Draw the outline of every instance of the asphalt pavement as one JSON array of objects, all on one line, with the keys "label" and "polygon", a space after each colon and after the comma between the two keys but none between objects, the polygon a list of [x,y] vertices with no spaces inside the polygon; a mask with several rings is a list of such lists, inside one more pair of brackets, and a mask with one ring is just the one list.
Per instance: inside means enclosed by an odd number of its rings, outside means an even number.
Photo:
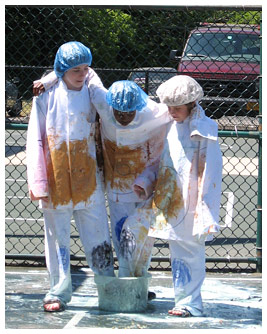
[{"label": "asphalt pavement", "polygon": [[156,292],[156,299],[148,302],[146,311],[139,313],[124,313],[101,311],[98,307],[98,293],[92,270],[84,268],[79,270],[72,271],[73,296],[65,311],[58,313],[48,313],[43,311],[42,300],[49,287],[49,278],[45,268],[32,268],[6,267],[5,322],[5,329],[103,329],[107,330],[122,329],[225,329],[253,329],[262,330],[262,277],[260,273],[248,274],[218,274],[208,273],[203,285],[202,293],[204,308],[204,314],[200,317],[181,318],[168,315],[168,310],[174,307],[174,297],[171,273],[162,271],[158,272],[151,272],[152,276],[148,290]]}]

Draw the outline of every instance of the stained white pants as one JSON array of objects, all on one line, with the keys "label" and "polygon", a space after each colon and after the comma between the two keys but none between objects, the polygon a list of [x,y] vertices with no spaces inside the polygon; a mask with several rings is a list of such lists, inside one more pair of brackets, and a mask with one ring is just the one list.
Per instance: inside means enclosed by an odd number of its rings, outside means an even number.
[{"label": "stained white pants", "polygon": [[201,292],[201,288],[205,277],[205,242],[203,237],[202,241],[192,237],[188,240],[169,240],[171,259],[173,282],[175,297],[175,307],[180,308],[186,307],[194,316],[200,316],[203,311]]},{"label": "stained white pants", "polygon": [[119,264],[119,277],[127,277],[142,276],[146,275],[150,265],[151,258],[154,242],[154,238],[148,237],[149,223],[145,216],[146,209],[149,205],[148,201],[136,203],[120,202],[115,202],[109,199],[110,218],[111,224],[112,240]]},{"label": "stained white pants", "polygon": [[78,210],[68,209],[61,210],[55,209],[43,209],[44,216],[45,238],[45,246],[46,262],[50,278],[50,290],[43,301],[59,299],[64,303],[71,301],[72,291],[72,285],[70,271],[70,237],[71,219],[73,215],[85,253],[88,264],[95,274],[110,276],[114,276],[112,251],[106,211],[102,209],[106,206],[100,203],[101,201],[93,207]]}]

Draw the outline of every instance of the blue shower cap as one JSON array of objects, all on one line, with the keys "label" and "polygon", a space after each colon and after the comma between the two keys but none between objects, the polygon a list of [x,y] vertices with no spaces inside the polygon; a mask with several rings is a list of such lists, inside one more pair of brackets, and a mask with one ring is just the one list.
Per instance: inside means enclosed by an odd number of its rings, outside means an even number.
[{"label": "blue shower cap", "polygon": [[83,64],[87,64],[90,66],[92,62],[92,55],[90,49],[79,42],[75,41],[71,41],[64,44],[60,46],[56,54],[54,65],[54,70],[57,76],[58,77],[62,77],[66,71],[70,69]]},{"label": "blue shower cap", "polygon": [[136,110],[139,111],[143,109],[147,105],[148,97],[146,93],[135,83],[132,81],[127,80],[118,81],[113,83],[109,89],[106,96],[107,103],[115,109],[123,112],[127,112]]}]

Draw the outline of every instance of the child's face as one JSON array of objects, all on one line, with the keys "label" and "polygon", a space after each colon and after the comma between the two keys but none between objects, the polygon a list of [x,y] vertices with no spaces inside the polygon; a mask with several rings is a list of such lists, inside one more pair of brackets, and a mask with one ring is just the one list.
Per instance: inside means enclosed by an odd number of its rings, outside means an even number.
[{"label": "child's face", "polygon": [[81,90],[85,80],[85,78],[88,72],[89,66],[85,64],[86,65],[82,65],[72,68],[66,72],[64,74],[63,79],[67,86],[69,90]]},{"label": "child's face", "polygon": [[113,113],[116,120],[116,121],[120,123],[121,125],[126,126],[132,122],[135,117],[136,113],[136,111],[126,112],[122,112],[118,110],[114,109],[113,108]]},{"label": "child's face", "polygon": [[168,110],[173,119],[177,122],[181,122],[183,121],[189,116],[190,112],[190,107],[189,109],[188,105],[183,105],[179,106],[168,106]]}]

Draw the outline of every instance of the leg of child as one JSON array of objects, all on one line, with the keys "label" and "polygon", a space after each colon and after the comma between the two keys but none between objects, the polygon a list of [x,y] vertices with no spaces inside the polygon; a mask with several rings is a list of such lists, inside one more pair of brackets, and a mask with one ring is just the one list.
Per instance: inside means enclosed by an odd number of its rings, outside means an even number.
[{"label": "leg of child", "polygon": [[201,289],[205,276],[205,245],[204,241],[197,241],[192,237],[190,241],[180,240],[175,241],[171,240],[169,241],[172,267],[173,281],[175,296],[175,308],[169,311],[169,314],[179,316],[201,316],[203,308],[201,294]]},{"label": "leg of child", "polygon": [[118,259],[119,265],[121,268],[120,259],[120,241],[121,231],[123,227],[123,223],[126,221],[127,217],[131,216],[135,211],[136,205],[135,203],[119,202],[115,202],[109,199],[109,204],[110,216],[111,226],[112,240],[116,254]]},{"label": "leg of child", "polygon": [[77,228],[84,248],[87,261],[89,266],[95,274],[107,276],[114,276],[113,256],[107,218],[105,211],[105,205],[101,207],[100,202],[94,204],[94,206],[87,208],[79,210],[74,210],[74,216]]},{"label": "leg of child", "polygon": [[150,264],[151,256],[154,242],[153,238],[148,237],[148,233],[150,225],[150,218],[152,214],[151,209],[136,208],[135,213],[127,218],[123,226],[120,239],[120,265],[119,276],[127,276],[138,277],[146,275]]},{"label": "leg of child", "polygon": [[45,311],[59,311],[64,309],[66,304],[71,300],[72,292],[72,288],[70,270],[70,222],[72,214],[72,209],[56,210],[44,209],[45,233],[45,246],[46,262],[50,278],[50,290],[44,299],[44,305]]},{"label": "leg of child", "polygon": [[154,246],[155,239],[147,236],[141,250],[140,255],[136,264],[135,272],[135,276],[143,276],[147,273],[150,266],[151,259],[152,255],[153,246]]}]

